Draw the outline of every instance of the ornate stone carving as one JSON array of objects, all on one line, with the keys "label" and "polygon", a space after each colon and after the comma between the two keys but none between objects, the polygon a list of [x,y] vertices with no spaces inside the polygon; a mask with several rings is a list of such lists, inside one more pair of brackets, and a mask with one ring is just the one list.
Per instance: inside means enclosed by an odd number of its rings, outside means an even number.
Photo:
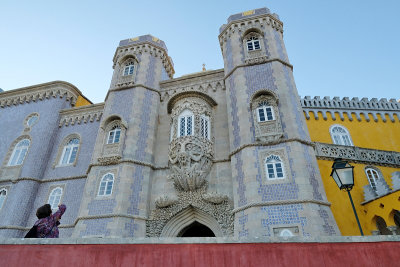
[{"label": "ornate stone carving", "polygon": [[168,221],[181,212],[191,207],[196,208],[206,213],[217,221],[223,236],[232,236],[233,234],[234,217],[231,213],[232,209],[226,197],[220,204],[215,204],[204,200],[204,195],[206,195],[206,185],[199,189],[194,191],[178,191],[178,201],[175,203],[162,208],[157,207],[156,209],[152,211],[146,223],[146,237],[159,237]]},{"label": "ornate stone carving", "polygon": [[378,196],[382,196],[387,194],[392,191],[391,190],[384,179],[378,179],[376,182],[376,192]]},{"label": "ornate stone carving", "polygon": [[174,197],[165,196],[165,195],[156,199],[155,202],[157,208],[165,208],[172,205],[177,203],[178,201],[178,199]]},{"label": "ornate stone carving", "polygon": [[121,157],[122,156],[110,156],[106,157],[102,157],[98,158],[98,162],[102,165],[112,165],[116,164],[120,161]]},{"label": "ornate stone carving", "polygon": [[400,153],[398,152],[377,150],[358,147],[337,145],[332,144],[320,143],[316,142],[316,156],[321,159],[327,159],[331,160],[338,157],[358,162],[375,165],[390,166],[396,167],[400,167]]},{"label": "ornate stone carving", "polygon": [[364,201],[368,201],[372,200],[376,198],[376,194],[375,192],[369,184],[363,187],[364,191],[363,190],[364,194]]},{"label": "ornate stone carving", "polygon": [[218,194],[217,192],[211,192],[202,195],[203,200],[204,200],[210,203],[216,204],[220,204],[224,201],[228,199],[229,198],[225,195]]},{"label": "ornate stone carving", "polygon": [[[279,140],[283,136],[283,132],[281,122],[279,115],[279,110],[277,104],[277,100],[274,96],[270,95],[262,95],[253,100],[252,107],[253,117],[255,128],[255,136],[257,141],[266,142],[273,142]],[[258,111],[258,107],[263,103],[273,108],[274,118],[275,119],[267,121],[259,122],[257,113]]]},{"label": "ornate stone carving", "polygon": [[400,189],[400,172],[398,171],[392,173],[392,187],[394,191]]},{"label": "ornate stone carving", "polygon": [[170,177],[172,179],[177,190],[190,191],[196,190],[205,184],[207,175],[208,175],[212,165],[213,155],[212,143],[208,139],[196,136],[184,136],[173,140],[170,145],[169,152],[169,163],[171,172]]},{"label": "ornate stone carving", "polygon": [[104,103],[100,103],[102,104],[99,104],[84,106],[60,111],[60,116],[61,116],[59,124],[59,127],[73,125],[76,123],[78,124],[91,122],[100,120],[102,116],[104,107]]}]

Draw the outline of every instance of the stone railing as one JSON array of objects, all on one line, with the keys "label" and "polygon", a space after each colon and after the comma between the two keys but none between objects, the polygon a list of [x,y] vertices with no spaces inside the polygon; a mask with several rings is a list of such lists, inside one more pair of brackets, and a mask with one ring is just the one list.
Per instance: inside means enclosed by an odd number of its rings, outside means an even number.
[{"label": "stone railing", "polygon": [[342,98],[336,97],[332,99],[329,97],[323,97],[322,99],[318,96],[311,98],[309,95],[301,99],[301,104],[307,119],[311,119],[309,113],[313,113],[315,118],[318,119],[320,111],[324,120],[327,120],[327,113],[330,113],[333,120],[336,120],[336,113],[338,114],[341,120],[345,120],[343,114],[346,114],[349,119],[353,121],[352,114],[354,114],[359,122],[362,118],[360,115],[362,114],[368,122],[370,120],[368,114],[372,115],[374,121],[378,121],[378,114],[385,123],[386,121],[386,114],[392,122],[396,121],[394,116],[395,114],[400,122],[400,103],[394,99],[387,100],[386,98],[379,99],[373,98],[369,100],[368,98],[363,98],[360,100],[356,97],[351,99],[347,97]]},{"label": "stone railing", "polygon": [[330,144],[316,142],[316,154],[317,158],[322,159],[328,159],[341,158],[349,160],[355,162],[376,165],[396,167],[400,167],[400,152],[377,150],[351,146],[346,146]]}]

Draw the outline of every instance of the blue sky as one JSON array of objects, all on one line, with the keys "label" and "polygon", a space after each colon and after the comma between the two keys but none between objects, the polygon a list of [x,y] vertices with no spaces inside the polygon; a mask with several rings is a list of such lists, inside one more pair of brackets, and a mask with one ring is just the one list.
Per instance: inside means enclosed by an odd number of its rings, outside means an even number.
[{"label": "blue sky", "polygon": [[357,0],[318,0],[291,1],[283,0],[257,1],[253,0],[239,1],[218,0],[186,1],[139,1],[125,0],[103,1],[45,1],[20,1],[0,0],[0,88],[8,90],[55,80],[64,80],[76,85],[94,104],[103,101],[110,84],[112,73],[112,58],[120,40],[151,33],[165,42],[175,65],[176,77],[201,70],[203,62],[207,69],[218,69],[224,67],[217,36],[219,27],[225,23],[229,15],[265,6],[279,15],[284,24],[284,38],[290,61],[294,66],[294,74],[299,95],[353,97],[400,98],[399,69],[400,55],[399,51],[400,25],[399,18],[400,0],[367,1]]}]

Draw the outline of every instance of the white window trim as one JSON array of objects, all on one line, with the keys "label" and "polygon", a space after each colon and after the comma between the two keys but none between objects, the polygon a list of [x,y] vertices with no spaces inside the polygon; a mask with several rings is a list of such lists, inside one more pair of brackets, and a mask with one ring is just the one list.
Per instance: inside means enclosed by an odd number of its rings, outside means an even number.
[{"label": "white window trim", "polygon": [[[286,175],[285,172],[285,168],[284,163],[280,156],[272,154],[265,158],[264,162],[265,166],[265,171],[267,180],[278,180],[285,179]],[[273,164],[274,178],[270,178],[269,175],[268,168],[268,164]],[[276,164],[279,163],[281,164],[282,173],[282,177],[278,177],[277,173],[277,169]],[[277,162],[266,162],[272,157],[276,157],[280,160]]]},{"label": "white window trim", "polygon": [[[59,166],[65,166],[74,165],[77,159],[80,145],[80,139],[75,137],[70,139],[69,140],[66,145],[64,145],[62,154],[61,155],[59,162]],[[63,160],[66,152],[68,148],[70,148],[69,155],[67,161],[67,163],[63,163]],[[74,161],[72,162],[70,162],[73,150],[76,146],[77,149]],[[74,139],[78,139],[79,143],[77,144],[69,144],[70,141]]]},{"label": "white window trim", "polygon": [[[47,203],[51,205],[51,209],[53,210],[55,210],[59,207],[58,206],[61,202],[61,201],[63,194],[63,188],[59,186],[58,186],[53,189],[52,190],[49,195],[49,197]],[[54,201],[56,198],[57,197],[52,194],[54,194],[57,189],[61,190],[61,194],[60,192],[59,197],[58,203],[52,202],[54,203],[50,203],[50,200],[52,196],[54,196]]]},{"label": "white window trim", "polygon": [[[111,130],[108,132],[106,144],[118,144],[120,142],[121,138],[121,127],[118,125],[114,125],[116,126],[113,126]],[[116,137],[116,133],[119,132],[119,137],[118,142],[115,141]],[[113,132],[114,134],[111,142],[109,141],[110,137],[110,136]]]},{"label": "white window trim", "polygon": [[0,192],[5,191],[5,196],[3,197],[4,196],[0,194],[0,199],[2,199],[0,203],[0,211],[4,205],[5,202],[8,195],[8,191],[7,188],[2,187],[1,189],[0,187]]},{"label": "white window trim", "polygon": [[288,229],[284,229],[280,232],[279,236],[284,237],[291,237],[295,235]]},{"label": "white window trim", "polygon": [[[194,114],[189,110],[184,110],[178,117],[178,124],[177,133],[177,137],[186,136],[193,136],[194,134]],[[185,135],[181,135],[180,131],[181,125],[181,118],[183,117],[185,118]],[[186,134],[187,132],[187,121],[190,116],[192,121],[191,126],[191,134],[189,135]]]},{"label": "white window trim", "polygon": [[[376,184],[377,186],[377,181],[381,179],[384,179],[381,174],[380,171],[374,168],[370,167],[366,167],[365,169],[365,173],[370,186],[375,192],[377,189]],[[371,171],[372,175],[371,179],[372,178],[375,185],[375,187],[372,185],[371,180],[368,174],[368,171]],[[373,173],[376,173],[377,178],[374,177]]]},{"label": "white window trim", "polygon": [[[257,107],[257,112],[256,110],[258,122],[261,122],[274,121],[275,119],[274,109],[273,106],[268,106],[262,105],[264,106]],[[264,113],[265,119],[264,121],[261,121],[259,114],[259,110],[262,109],[263,109]],[[267,114],[266,109],[269,108],[271,109],[272,119],[273,120],[269,120]]]},{"label": "white window trim", "polygon": [[[10,166],[16,166],[23,165],[25,159],[29,149],[30,145],[30,140],[28,139],[23,139],[17,143],[14,147],[13,151],[7,165]],[[23,149],[27,149],[26,150],[21,161],[21,163],[17,164],[12,164],[12,162],[16,152],[18,151],[18,157],[16,161],[16,163],[18,163],[21,156],[21,152]],[[28,141],[28,145],[22,146],[23,147],[18,147],[18,145],[24,141],[26,140]]]},{"label": "white window trim", "polygon": [[[246,38],[246,47],[248,52],[258,51],[262,49],[261,46],[261,42],[259,36],[252,35],[247,37]],[[255,43],[257,40],[258,42],[258,47],[260,48],[256,49],[255,44]],[[249,43],[251,44],[252,48],[252,50],[249,49]],[[256,40],[252,39],[255,38],[256,38]]]},{"label": "white window trim", "polygon": [[204,115],[204,114],[200,116],[200,120],[203,120],[204,120],[206,125],[207,125],[207,137],[204,136],[204,129],[201,128],[201,121],[200,122],[200,135],[205,138],[209,140],[211,140],[210,131],[211,125],[210,121],[210,117],[206,115]]},{"label": "white window trim", "polygon": [[[350,146],[354,146],[354,144],[351,137],[350,132],[343,126],[339,124],[335,124],[331,126],[329,130],[331,137],[332,143],[337,145]],[[335,128],[338,127],[342,129],[346,132],[345,134],[339,133],[333,133],[334,128]],[[350,145],[346,145],[342,138],[343,136],[347,136],[350,143]],[[339,139],[341,143],[339,144],[336,142],[334,136],[337,136],[335,135],[339,136]]]},{"label": "white window trim", "polygon": [[[100,181],[99,187],[98,190],[98,194],[96,194],[100,197],[104,197],[111,196],[113,193],[113,189],[115,181],[115,178],[113,173],[107,173],[103,175]],[[111,175],[112,177],[112,181],[111,179],[112,184],[111,189],[111,193],[109,194],[105,193],[107,192],[107,188],[110,181],[105,181],[104,193],[102,194],[100,194],[100,192],[101,186],[105,179],[107,175]]]}]

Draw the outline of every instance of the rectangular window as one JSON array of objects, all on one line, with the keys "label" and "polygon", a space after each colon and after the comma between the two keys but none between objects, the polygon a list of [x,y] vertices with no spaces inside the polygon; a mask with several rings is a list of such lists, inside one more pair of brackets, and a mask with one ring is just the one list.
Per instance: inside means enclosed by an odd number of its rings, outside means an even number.
[{"label": "rectangular window", "polygon": [[258,110],[259,114],[259,121],[261,122],[265,121],[264,109],[263,108],[259,108]]},{"label": "rectangular window", "polygon": [[107,144],[109,144],[113,143],[114,132],[112,130],[111,132],[110,130],[108,139]]},{"label": "rectangular window", "polygon": [[125,67],[124,72],[124,76],[127,76],[129,73],[129,67]]},{"label": "rectangular window", "polygon": [[187,135],[191,135],[192,133],[192,117],[190,116],[185,118],[187,118]]},{"label": "rectangular window", "polygon": [[68,163],[68,159],[70,152],[71,149],[68,147],[66,148],[65,148],[63,157],[62,162],[62,164],[66,164]]},{"label": "rectangular window", "polygon": [[69,162],[70,164],[74,162],[77,154],[78,148],[79,147],[73,147],[71,156]]},{"label": "rectangular window", "polygon": [[250,42],[248,42],[247,45],[248,47],[248,51],[252,51],[253,49],[253,44]]},{"label": "rectangular window", "polygon": [[258,40],[254,41],[254,48],[255,50],[259,50],[260,49],[260,45]]},{"label": "rectangular window", "polygon": [[179,136],[184,136],[185,134],[185,117],[181,117],[183,118],[180,118],[180,123]]},{"label": "rectangular window", "polygon": [[277,177],[279,178],[283,178],[283,171],[281,163],[276,163],[276,167]]},{"label": "rectangular window", "polygon": [[268,121],[273,120],[273,115],[271,107],[266,107],[266,109],[267,119],[270,120]]}]

